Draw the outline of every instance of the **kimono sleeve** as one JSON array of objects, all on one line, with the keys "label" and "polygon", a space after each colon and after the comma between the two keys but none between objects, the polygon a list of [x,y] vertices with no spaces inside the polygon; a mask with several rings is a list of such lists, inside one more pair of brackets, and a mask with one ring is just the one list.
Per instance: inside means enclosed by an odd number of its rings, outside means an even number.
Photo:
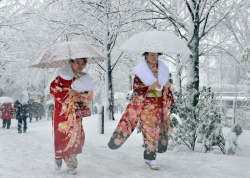
[{"label": "kimono sleeve", "polygon": [[138,98],[138,99],[141,98],[145,98],[148,92],[148,88],[150,87],[144,85],[140,79],[139,78],[139,77],[135,75],[133,86],[133,90],[134,96]]},{"label": "kimono sleeve", "polygon": [[174,99],[170,83],[169,82],[163,87],[165,87],[165,91],[164,94],[166,97],[165,98],[167,105],[167,107],[173,106],[174,104]]},{"label": "kimono sleeve", "polygon": [[68,95],[68,91],[67,90],[63,90],[63,85],[60,77],[58,77],[60,76],[56,77],[54,81],[53,80],[50,86],[50,95],[56,100],[61,103],[66,99]]},{"label": "kimono sleeve", "polygon": [[93,92],[91,91],[86,91],[86,92],[78,94],[79,98],[80,96],[81,101],[84,106],[88,106],[93,97]]}]

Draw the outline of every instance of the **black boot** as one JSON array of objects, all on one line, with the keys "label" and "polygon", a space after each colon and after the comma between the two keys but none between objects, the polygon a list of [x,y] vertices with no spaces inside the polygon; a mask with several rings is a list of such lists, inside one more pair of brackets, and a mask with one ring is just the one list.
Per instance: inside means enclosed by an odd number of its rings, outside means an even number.
[{"label": "black boot", "polygon": [[18,133],[22,133],[22,130],[18,130]]},{"label": "black boot", "polygon": [[8,121],[4,120],[2,122],[3,125],[2,128],[5,128],[7,122]]},{"label": "black boot", "polygon": [[7,120],[7,129],[9,129],[11,124],[11,120]]}]

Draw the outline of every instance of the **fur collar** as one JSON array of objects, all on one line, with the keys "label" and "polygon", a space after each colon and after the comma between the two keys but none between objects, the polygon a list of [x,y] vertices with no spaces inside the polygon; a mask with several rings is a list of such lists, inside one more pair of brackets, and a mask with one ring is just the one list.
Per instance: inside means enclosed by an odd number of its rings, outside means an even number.
[{"label": "fur collar", "polygon": [[[81,77],[76,80],[71,84],[71,88],[77,91],[78,92],[93,91],[93,86],[92,81],[90,75],[84,72],[82,72],[80,73]],[[72,80],[75,76],[72,69],[70,65],[66,65],[62,68],[58,70],[57,69],[57,74],[62,78],[65,80]]]},{"label": "fur collar", "polygon": [[62,78],[65,80],[72,80],[74,78],[75,74],[74,74],[70,64],[66,65],[58,70],[57,69],[57,74]]},{"label": "fur collar", "polygon": [[90,75],[86,73],[82,73],[82,75],[79,79],[75,80],[71,85],[71,88],[75,90],[80,93],[81,92],[89,91],[93,91],[93,86],[92,81]]},{"label": "fur collar", "polygon": [[[153,84],[157,80],[154,76],[146,61],[147,60],[143,60],[135,66],[134,71],[135,75],[137,75],[143,83],[145,86],[149,86]],[[169,78],[169,68],[160,60],[158,60],[158,80],[160,85],[163,86],[168,82]]]}]

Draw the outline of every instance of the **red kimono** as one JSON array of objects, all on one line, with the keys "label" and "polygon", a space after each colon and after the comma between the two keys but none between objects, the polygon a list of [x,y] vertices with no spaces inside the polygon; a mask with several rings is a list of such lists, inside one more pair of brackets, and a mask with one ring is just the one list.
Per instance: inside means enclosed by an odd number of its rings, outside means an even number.
[{"label": "red kimono", "polygon": [[[76,119],[74,103],[71,98],[68,94],[68,90],[71,89],[71,85],[74,80],[76,80],[76,76],[70,80],[66,80],[59,76],[51,83],[50,92],[51,96],[55,99],[53,110],[52,121],[53,126],[54,144],[55,158],[62,158],[81,153],[85,138],[84,131],[82,125],[82,118]],[[84,106],[88,106],[88,105],[91,100],[93,96],[93,91],[86,91],[83,93],[77,94],[81,97],[81,101]]]},{"label": "red kimono", "polygon": [[167,136],[168,132],[171,132],[170,123],[168,115],[168,107],[174,104],[174,101],[170,85],[168,81],[168,68],[160,61],[160,83],[165,84],[161,92],[153,91],[155,93],[153,94],[148,91],[149,86],[154,82],[154,77],[152,77],[154,73],[158,73],[158,68],[154,71],[150,69],[144,61],[139,63],[139,67],[144,69],[136,70],[136,74],[140,75],[141,79],[136,75],[135,75],[133,87],[134,96],[131,101],[128,105],[113,134],[108,144],[111,149],[118,149],[126,140],[132,133],[135,128],[137,124],[138,120],[140,120],[142,131],[145,150],[144,153],[144,159],[153,160],[156,158],[156,154],[165,152],[167,150],[168,138]]}]

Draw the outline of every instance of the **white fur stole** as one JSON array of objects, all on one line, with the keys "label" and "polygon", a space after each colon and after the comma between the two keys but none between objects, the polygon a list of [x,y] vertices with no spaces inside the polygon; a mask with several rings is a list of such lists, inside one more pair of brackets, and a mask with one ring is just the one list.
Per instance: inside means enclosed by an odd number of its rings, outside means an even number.
[{"label": "white fur stole", "polygon": [[168,66],[165,65],[162,61],[158,60],[158,79],[155,78],[153,74],[146,61],[147,60],[144,60],[142,61],[136,65],[134,69],[134,73],[138,76],[145,86],[149,86],[153,84],[155,81],[159,81],[159,84],[162,86],[166,85],[169,79],[169,70]]},{"label": "white fur stole", "polygon": [[[86,72],[82,72],[80,73],[81,77],[74,81],[73,82],[70,87],[80,93],[81,92],[89,91],[93,91],[93,87],[92,80],[89,74],[85,73]],[[70,65],[68,65],[70,64],[66,65],[62,68],[57,71],[57,74],[62,78],[65,80],[72,80],[75,76],[72,69]]]}]

